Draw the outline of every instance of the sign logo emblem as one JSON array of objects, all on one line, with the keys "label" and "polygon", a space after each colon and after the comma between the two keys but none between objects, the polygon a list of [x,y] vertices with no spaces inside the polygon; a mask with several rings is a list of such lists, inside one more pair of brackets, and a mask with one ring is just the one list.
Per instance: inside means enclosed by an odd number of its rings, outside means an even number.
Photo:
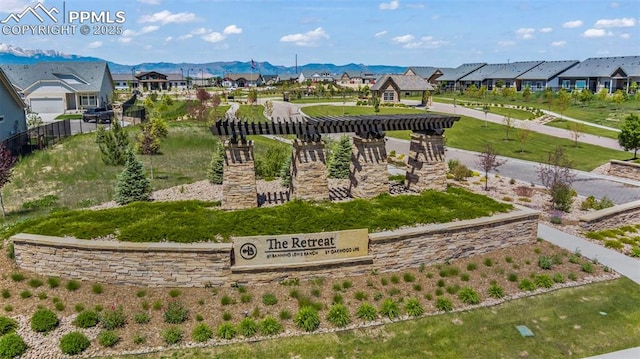
[{"label": "sign logo emblem", "polygon": [[255,245],[251,243],[246,243],[240,247],[240,254],[244,260],[250,260],[256,257],[257,253],[257,249]]},{"label": "sign logo emblem", "polygon": [[39,9],[55,23],[59,20],[52,14],[59,14],[59,10],[55,7],[48,9],[40,2],[34,6],[28,6],[20,13],[12,13],[5,19],[0,22],[1,23],[5,24],[12,20],[19,24],[23,17],[30,13],[43,24],[45,20],[38,12]]}]

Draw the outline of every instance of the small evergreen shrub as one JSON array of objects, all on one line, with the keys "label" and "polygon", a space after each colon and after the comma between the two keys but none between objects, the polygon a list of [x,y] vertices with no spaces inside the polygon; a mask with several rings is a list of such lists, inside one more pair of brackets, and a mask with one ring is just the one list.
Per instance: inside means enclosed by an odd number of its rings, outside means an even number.
[{"label": "small evergreen shrub", "polygon": [[0,336],[2,336],[10,332],[15,330],[18,327],[18,323],[14,320],[10,318],[2,316],[0,316]]},{"label": "small evergreen shrub", "polygon": [[515,282],[518,281],[518,277],[516,273],[510,273],[508,276],[508,280],[511,282]]},{"label": "small evergreen shrub", "polygon": [[146,324],[150,322],[150,315],[145,311],[139,311],[141,312],[136,312],[134,315],[134,322],[138,324]]},{"label": "small evergreen shrub", "polygon": [[415,276],[413,274],[409,273],[404,273],[403,276],[403,280],[406,282],[414,282],[415,280]]},{"label": "small evergreen shrub", "polygon": [[341,304],[334,304],[330,309],[327,315],[327,320],[335,326],[338,327],[343,327],[349,324],[351,321],[347,308]]},{"label": "small evergreen shrub", "polygon": [[485,266],[490,267],[493,265],[493,260],[490,258],[485,258],[485,260],[483,262]]},{"label": "small evergreen shrub", "polygon": [[25,290],[21,292],[20,295],[21,298],[26,299],[32,297],[32,293],[28,290]]},{"label": "small evergreen shrub", "polygon": [[536,289],[536,284],[532,281],[526,278],[521,280],[518,287],[519,287],[519,289],[527,291],[532,291]]},{"label": "small evergreen shrub", "polygon": [[182,323],[187,320],[188,315],[188,311],[181,302],[170,302],[167,307],[166,311],[165,311],[163,316],[166,323],[173,324],[178,324]]},{"label": "small evergreen shrub", "polygon": [[93,311],[89,310],[84,310],[79,313],[74,320],[73,323],[76,327],[82,328],[86,328],[95,327],[99,322],[99,317],[97,313]]},{"label": "small evergreen shrub", "polygon": [[488,292],[488,293],[490,297],[500,299],[498,298],[503,298],[505,294],[504,293],[504,289],[500,286],[496,284],[493,284],[489,287]]},{"label": "small evergreen shrub", "polygon": [[282,320],[287,320],[292,318],[292,313],[288,310],[284,309],[279,312],[279,318]]},{"label": "small evergreen shrub", "polygon": [[7,289],[3,289],[1,294],[2,296],[2,298],[7,299],[11,297],[11,294],[9,290]]},{"label": "small evergreen shrub", "polygon": [[59,287],[60,283],[60,279],[56,277],[48,277],[47,279],[47,283],[50,288],[53,289]]},{"label": "small evergreen shrub", "polygon": [[357,308],[356,316],[359,318],[366,321],[372,321],[376,319],[377,317],[377,312],[375,307],[368,303],[364,303]]},{"label": "small evergreen shrub", "polygon": [[541,274],[543,275],[538,275],[535,277],[535,281],[536,287],[549,288],[553,287],[554,283],[554,282],[550,276],[545,274]]},{"label": "small evergreen shrub", "polygon": [[126,317],[123,310],[122,306],[117,306],[117,308],[105,310],[100,316],[100,322],[103,328],[109,330],[120,328],[124,326],[126,322]]},{"label": "small evergreen shrub", "polygon": [[234,302],[233,298],[232,298],[228,295],[223,295],[225,296],[221,297],[221,304],[224,306],[233,304]]},{"label": "small evergreen shrub", "polygon": [[342,289],[342,287],[340,283],[334,283],[332,287],[333,290],[336,291],[341,291]]},{"label": "small evergreen shrub", "polygon": [[56,302],[54,306],[57,311],[63,311],[65,308],[65,306],[63,302],[59,301],[57,302]]},{"label": "small evergreen shrub", "polygon": [[114,196],[114,200],[117,204],[122,205],[137,201],[148,201],[151,195],[152,188],[150,180],[147,178],[141,162],[137,159],[132,150],[127,150],[126,157],[125,168],[117,177],[117,182]]},{"label": "small evergreen shrub", "polygon": [[565,281],[564,276],[560,273],[555,273],[552,279],[556,283],[564,283]]},{"label": "small evergreen shrub", "polygon": [[133,337],[133,343],[137,345],[145,344],[146,342],[146,336],[143,335],[138,333],[135,333]]},{"label": "small evergreen shrub", "polygon": [[283,326],[278,320],[271,316],[266,316],[260,323],[260,327],[259,327],[261,334],[266,335],[275,335],[281,333],[283,330]]},{"label": "small evergreen shrub", "polygon": [[28,285],[33,288],[37,288],[43,285],[43,282],[39,279],[33,278],[28,281]]},{"label": "small evergreen shrub", "polygon": [[465,287],[460,290],[458,294],[458,297],[463,303],[471,305],[479,304],[480,302],[480,298],[477,292],[471,288],[469,287]]},{"label": "small evergreen shrub", "polygon": [[441,296],[436,299],[436,307],[437,309],[442,311],[449,312],[453,310],[453,302],[449,299]]},{"label": "small evergreen shrub", "polygon": [[32,316],[30,322],[31,329],[35,332],[47,333],[51,331],[57,327],[59,323],[57,316],[51,311],[47,309],[42,308],[37,310]]},{"label": "small evergreen shrub", "polygon": [[79,282],[74,280],[70,280],[66,285],[66,289],[70,291],[74,291],[80,288],[80,284]]},{"label": "small evergreen shrub", "polygon": [[351,281],[347,280],[346,280],[342,282],[342,287],[345,291],[346,290],[352,287],[352,285],[353,285]]},{"label": "small evergreen shrub", "polygon": [[422,290],[422,286],[419,284],[415,284],[414,283],[413,288],[416,291],[420,291]]},{"label": "small evergreen shrub", "polygon": [[424,309],[417,298],[410,298],[406,301],[405,306],[405,312],[409,315],[415,317],[422,315],[424,313]]},{"label": "small evergreen shrub", "polygon": [[472,262],[467,265],[467,270],[470,271],[475,271],[473,270],[477,269],[477,264],[473,262]]},{"label": "small evergreen shrub", "polygon": [[389,318],[389,319],[393,319],[396,318],[400,315],[400,311],[397,303],[391,299],[385,299],[382,304],[380,310],[380,314]]},{"label": "small evergreen shrub", "polygon": [[16,273],[12,273],[10,276],[12,280],[16,282],[20,282],[27,278],[26,277],[24,274],[17,272]]},{"label": "small evergreen shrub", "polygon": [[194,328],[192,332],[192,337],[195,342],[205,342],[209,340],[213,337],[213,332],[211,328],[206,324],[205,323],[201,323],[194,327]]},{"label": "small evergreen shrub", "polygon": [[320,323],[318,312],[314,308],[306,306],[299,310],[294,319],[294,323],[295,323],[297,327],[308,332],[314,331],[319,327]]},{"label": "small evergreen shrub", "polygon": [[71,332],[61,337],[59,346],[63,354],[71,355],[75,355],[79,354],[83,352],[90,346],[90,342],[88,338],[83,334],[79,332]]},{"label": "small evergreen shrub", "polygon": [[103,286],[99,283],[94,283],[92,286],[92,292],[95,294],[102,294],[104,290],[103,291]]},{"label": "small evergreen shrub", "polygon": [[230,323],[225,322],[225,323],[220,324],[217,329],[217,334],[219,338],[228,340],[233,339],[236,335],[236,329],[234,325]]},{"label": "small evergreen shrub", "polygon": [[263,304],[266,305],[273,305],[277,304],[278,301],[274,293],[266,293],[264,294],[263,295]]},{"label": "small evergreen shrub", "polygon": [[230,321],[232,318],[232,314],[228,312],[223,312],[222,317],[223,321]]},{"label": "small evergreen shrub", "polygon": [[390,277],[390,281],[394,284],[398,284],[399,282],[399,277],[397,275],[393,275]]},{"label": "small evergreen shrub", "polygon": [[247,317],[242,320],[238,325],[238,330],[239,334],[247,338],[252,337],[257,333],[258,327],[257,323],[251,318]]},{"label": "small evergreen shrub", "polygon": [[333,296],[332,303],[333,304],[339,304],[343,303],[343,296],[341,294],[337,293]]},{"label": "small evergreen shrub", "polygon": [[581,270],[586,273],[592,273],[594,272],[594,268],[592,264],[589,262],[583,262],[581,265]]},{"label": "small evergreen shrub", "polygon": [[245,294],[241,294],[240,300],[242,304],[243,303],[246,304],[246,303],[250,303],[252,299],[252,295],[247,293],[243,293]]},{"label": "small evergreen shrub", "polygon": [[177,326],[173,326],[166,328],[161,332],[161,336],[163,340],[164,340],[166,344],[171,345],[176,344],[182,341],[183,337],[183,333],[182,329]]},{"label": "small evergreen shrub", "polygon": [[469,281],[470,279],[470,275],[467,273],[463,273],[460,275],[460,279],[463,281]]},{"label": "small evergreen shrub", "polygon": [[115,331],[110,330],[107,330],[100,332],[97,337],[97,339],[100,345],[104,347],[111,347],[113,346],[120,341],[120,337],[119,336]]},{"label": "small evergreen shrub", "polygon": [[0,358],[7,358],[7,359],[19,357],[27,351],[27,346],[21,336],[16,333],[11,333],[4,335],[0,336]]},{"label": "small evergreen shrub", "polygon": [[171,289],[169,292],[169,296],[173,298],[174,298],[178,297],[181,293],[182,292],[178,289]]},{"label": "small evergreen shrub", "polygon": [[538,265],[541,269],[548,270],[552,269],[554,262],[552,258],[547,256],[539,256],[538,259]]}]

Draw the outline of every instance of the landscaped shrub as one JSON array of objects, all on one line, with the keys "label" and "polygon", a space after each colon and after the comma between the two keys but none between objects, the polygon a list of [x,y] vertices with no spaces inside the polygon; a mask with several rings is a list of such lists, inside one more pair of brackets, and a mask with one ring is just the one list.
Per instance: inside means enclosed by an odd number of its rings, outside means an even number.
[{"label": "landscaped shrub", "polygon": [[58,287],[60,284],[60,279],[56,277],[48,277],[47,279],[47,283],[51,289]]},{"label": "landscaped shrub", "polygon": [[135,333],[133,337],[133,343],[138,345],[147,343],[146,342],[146,336],[138,333]]},{"label": "landscaped shrub", "polygon": [[368,321],[372,321],[376,319],[377,317],[377,311],[375,307],[368,303],[364,303],[357,309],[356,316],[359,318]]},{"label": "landscaped shrub", "polygon": [[92,292],[95,294],[102,294],[103,292],[103,288],[101,284],[99,283],[94,283],[92,286]]},{"label": "landscaped shrub", "polygon": [[20,282],[27,278],[26,277],[24,274],[17,272],[16,273],[12,273],[10,276],[12,280],[16,282]]},{"label": "landscaped shrub", "polygon": [[436,308],[439,310],[443,311],[448,312],[453,310],[453,302],[449,299],[441,296],[436,299]]},{"label": "landscaped shrub", "polygon": [[174,324],[178,324],[182,323],[187,320],[188,315],[188,311],[181,302],[170,302],[167,307],[166,311],[165,311],[163,316],[166,323]]},{"label": "landscaped shrub", "polygon": [[320,323],[318,312],[314,308],[306,306],[299,310],[294,319],[294,322],[298,328],[302,329],[308,332],[314,331],[319,327]]},{"label": "landscaped shrub", "polygon": [[11,333],[0,336],[0,358],[6,359],[15,358],[20,356],[26,352],[27,346],[21,336],[16,333]]},{"label": "landscaped shrub", "polygon": [[100,322],[103,328],[109,330],[120,328],[124,326],[126,322],[126,317],[123,310],[122,306],[118,306],[117,308],[105,310],[100,316]]},{"label": "landscaped shrub", "polygon": [[489,287],[488,292],[489,296],[493,298],[503,298],[504,296],[504,289],[500,286],[496,284],[493,284]]},{"label": "landscaped shrub", "polygon": [[281,333],[283,330],[283,326],[278,320],[271,316],[266,316],[260,323],[260,330],[261,334],[266,335],[275,335]]},{"label": "landscaped shrub", "polygon": [[424,312],[424,310],[419,301],[417,298],[410,298],[406,301],[405,306],[405,312],[409,315],[415,317],[422,315]]},{"label": "landscaped shrub", "polygon": [[171,289],[168,294],[169,294],[170,297],[174,298],[178,297],[181,293],[182,292],[178,289]]},{"label": "landscaped shrub", "polygon": [[70,291],[74,291],[80,288],[80,283],[74,280],[69,280],[71,281],[67,282],[66,289]]},{"label": "landscaped shrub", "polygon": [[59,322],[57,317],[52,311],[42,308],[44,309],[38,309],[32,316],[30,322],[31,329],[36,332],[47,333],[57,327]]},{"label": "landscaped shrub", "polygon": [[519,287],[519,289],[528,291],[532,291],[536,289],[536,284],[532,281],[526,278],[521,280],[518,287]]},{"label": "landscaped shrub", "polygon": [[20,295],[21,298],[26,299],[32,297],[32,293],[29,291],[27,290],[25,290],[21,292]]},{"label": "landscaped shrub", "polygon": [[359,291],[354,294],[354,298],[360,301],[368,299],[366,293],[362,292],[363,291]]},{"label": "landscaped shrub", "polygon": [[535,283],[537,287],[547,288],[551,288],[554,284],[554,283],[553,279],[548,275],[545,274],[541,275],[537,275],[535,278]]},{"label": "landscaped shrub", "polygon": [[539,256],[538,259],[538,266],[542,269],[548,270],[552,269],[554,262],[552,258],[547,256]]},{"label": "landscaped shrub", "polygon": [[10,332],[15,330],[18,326],[17,322],[14,320],[10,318],[2,316],[0,316],[0,336],[4,335]]},{"label": "landscaped shrub", "polygon": [[99,321],[99,317],[97,313],[90,310],[86,310],[79,313],[72,323],[79,328],[88,328],[93,327],[97,325]]},{"label": "landscaped shrub", "polygon": [[166,344],[171,345],[176,344],[182,341],[183,336],[183,332],[182,329],[177,326],[172,326],[165,329],[161,332],[161,336],[165,342]]},{"label": "landscaped shrub", "polygon": [[390,278],[391,282],[394,284],[398,284],[399,282],[399,277],[396,275],[392,275]]},{"label": "landscaped shrub", "polygon": [[114,201],[120,205],[124,205],[137,201],[148,201],[150,197],[152,189],[150,180],[147,178],[141,162],[137,159],[132,150],[127,150],[126,157],[125,169],[117,176],[117,180],[114,197]]},{"label": "landscaped shrub", "polygon": [[85,309],[84,305],[80,303],[76,303],[78,304],[75,304],[74,308],[76,312],[80,313],[81,312]]},{"label": "landscaped shrub", "polygon": [[232,314],[228,312],[224,311],[222,317],[223,321],[230,321],[232,318]]},{"label": "landscaped shrub", "polygon": [[465,287],[459,291],[458,296],[461,301],[466,304],[473,305],[480,303],[480,298],[477,292],[471,288],[469,287]]},{"label": "landscaped shrub", "polygon": [[414,282],[415,280],[415,276],[413,274],[409,273],[404,273],[403,276],[403,280],[406,282]]},{"label": "landscaped shrub", "polygon": [[511,273],[509,274],[507,279],[512,282],[514,282],[518,281],[518,277],[516,273]]},{"label": "landscaped shrub", "polygon": [[263,295],[263,304],[268,305],[273,305],[277,304],[278,301],[276,296],[272,293],[266,293],[264,294]]},{"label": "landscaped shrub", "polygon": [[330,309],[327,315],[327,320],[334,325],[338,327],[343,327],[349,324],[351,320],[347,309],[344,305],[340,304],[334,304]]},{"label": "landscaped shrub", "polygon": [[292,318],[292,315],[290,311],[285,309],[284,309],[279,312],[279,318],[282,320],[287,320]]},{"label": "landscaped shrub", "polygon": [[384,316],[386,316],[390,319],[392,319],[396,318],[400,315],[400,311],[397,303],[391,299],[390,300],[389,298],[384,300],[381,306],[380,310],[380,314]]},{"label": "landscaped shrub", "polygon": [[217,334],[219,338],[229,340],[234,338],[236,334],[236,330],[234,325],[230,323],[226,322],[221,324],[220,324],[217,329]]},{"label": "landscaped shrub", "polygon": [[198,324],[193,330],[192,333],[192,337],[194,341],[199,342],[205,342],[209,340],[213,337],[213,332],[211,328],[206,324],[204,323],[200,323],[202,324]]},{"label": "landscaped shrub", "polygon": [[33,288],[37,288],[41,286],[42,286],[43,282],[39,279],[33,278],[28,281],[28,285]]},{"label": "landscaped shrub", "polygon": [[138,324],[145,324],[150,322],[150,315],[145,311],[141,311],[134,314],[134,322],[136,322]]},{"label": "landscaped shrub", "polygon": [[98,343],[104,347],[110,347],[114,345],[120,341],[120,337],[119,336],[115,331],[110,330],[107,330],[100,332],[97,337]]},{"label": "landscaped shrub", "polygon": [[11,294],[9,290],[7,289],[3,289],[1,294],[2,296],[2,298],[7,299],[11,297]]},{"label": "landscaped shrub", "polygon": [[594,268],[592,264],[589,262],[583,262],[581,265],[581,270],[586,273],[592,273],[594,272]]},{"label": "landscaped shrub", "polygon": [[257,332],[258,326],[255,321],[251,318],[247,317],[242,320],[238,325],[238,332],[243,336],[247,338],[254,336]]},{"label": "landscaped shrub", "polygon": [[560,273],[555,273],[552,279],[556,283],[564,283],[565,281],[564,276]]},{"label": "landscaped shrub", "polygon": [[87,349],[90,345],[89,339],[83,334],[79,332],[70,332],[70,333],[63,335],[61,339],[59,345],[62,353],[69,355],[76,355],[81,353]]},{"label": "landscaped shrub", "polygon": [[469,271],[473,271],[477,268],[477,264],[473,262],[467,265],[467,270]]}]

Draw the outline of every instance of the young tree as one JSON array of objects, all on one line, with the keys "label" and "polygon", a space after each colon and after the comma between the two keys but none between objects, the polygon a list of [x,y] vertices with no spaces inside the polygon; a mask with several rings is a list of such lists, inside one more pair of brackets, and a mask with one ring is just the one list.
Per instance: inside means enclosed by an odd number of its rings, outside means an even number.
[{"label": "young tree", "polygon": [[99,125],[96,135],[96,142],[98,145],[101,152],[103,162],[108,165],[124,165],[126,161],[126,152],[129,150],[130,142],[128,135],[120,125],[119,121],[113,121],[110,130],[108,131],[103,127]]},{"label": "young tree", "polygon": [[225,152],[224,146],[220,142],[216,147],[216,149],[213,153],[212,157],[207,173],[207,178],[210,183],[220,185],[223,183],[223,175]]},{"label": "young tree", "polygon": [[497,153],[494,148],[490,143],[486,143],[484,151],[477,156],[476,164],[484,171],[485,177],[485,191],[489,190],[488,189],[488,174],[491,170],[495,170],[505,162],[497,159]]},{"label": "young tree", "polygon": [[514,119],[509,115],[508,115],[503,118],[503,123],[505,127],[506,137],[505,139],[508,141],[510,140],[509,137],[510,130],[514,128],[515,124],[515,119]]},{"label": "young tree", "polygon": [[528,86],[523,90],[522,95],[526,103],[530,101],[531,94],[531,90],[529,86]]},{"label": "young tree", "polygon": [[570,94],[563,88],[558,91],[558,97],[556,103],[556,105],[560,112],[561,118],[562,120],[563,114],[563,113],[566,109],[568,106],[570,102]]},{"label": "young tree", "polygon": [[198,101],[198,105],[193,107],[193,116],[198,120],[206,123],[207,117],[207,103],[211,98],[211,94],[203,88],[198,88],[196,93],[196,97]]},{"label": "young tree", "polygon": [[375,113],[379,113],[380,109],[379,108],[380,104],[380,100],[378,96],[373,96],[372,100],[373,102],[374,111]]},{"label": "young tree", "polygon": [[568,128],[571,134],[571,136],[574,141],[574,145],[577,149],[578,145],[578,140],[583,134],[584,130],[584,126],[583,124],[578,122],[570,121],[568,124]]},{"label": "young tree", "polygon": [[274,108],[273,107],[273,103],[271,100],[267,100],[264,104],[264,112],[266,117],[270,119],[273,115]]},{"label": "young tree", "polygon": [[624,120],[621,131],[618,135],[618,141],[621,146],[627,151],[634,150],[634,155],[633,159],[637,159],[637,152],[640,147],[640,117],[635,114],[629,114]]},{"label": "young tree", "polygon": [[214,93],[211,98],[211,105],[213,109],[214,115],[214,120],[217,120],[218,118],[217,111],[221,103],[221,98],[219,94],[218,93]]},{"label": "young tree", "polygon": [[615,91],[611,99],[614,104],[618,106],[623,103],[626,99],[625,93],[621,90],[619,89]]},{"label": "young tree", "polygon": [[351,142],[347,135],[342,135],[339,140],[333,148],[333,150],[327,165],[328,173],[328,178],[336,178],[340,179],[349,178],[352,152]]},{"label": "young tree", "polygon": [[290,156],[286,158],[286,159],[283,163],[281,168],[280,171],[281,184],[285,187],[289,187],[291,184],[291,174],[292,156]]},{"label": "young tree", "polygon": [[2,212],[3,220],[6,216],[6,214],[1,190],[5,185],[11,181],[13,167],[17,161],[17,160],[11,153],[10,149],[5,148],[4,143],[0,143],[0,205]]},{"label": "young tree", "polygon": [[579,100],[582,104],[586,104],[587,103],[591,100],[593,96],[590,90],[589,90],[585,88],[581,90],[579,96]]},{"label": "young tree", "polygon": [[524,153],[525,152],[525,148],[526,142],[530,139],[531,135],[531,131],[528,124],[524,121],[519,129],[518,127],[517,135],[518,139],[520,142],[521,146],[520,153]]},{"label": "young tree", "polygon": [[149,201],[151,194],[151,184],[148,178],[145,176],[144,169],[141,163],[135,156],[132,150],[126,152],[126,160],[125,169],[118,175],[117,180],[114,197],[114,201],[121,206],[135,201]]},{"label": "young tree", "polygon": [[258,93],[256,89],[254,88],[248,92],[247,101],[249,104],[254,105],[257,103],[258,97]]},{"label": "young tree", "polygon": [[546,163],[540,165],[538,172],[539,178],[551,195],[554,208],[565,212],[569,212],[573,201],[574,191],[571,186],[574,180],[576,175],[571,169],[571,162],[566,155],[561,147],[557,146],[554,151],[548,154],[548,158]]},{"label": "young tree", "polygon": [[484,113],[485,120],[484,125],[485,128],[488,127],[488,123],[487,118],[488,113],[490,110],[490,108],[488,104],[484,104],[482,108],[482,110]]},{"label": "young tree", "polygon": [[543,92],[543,97],[544,101],[548,104],[548,110],[551,110],[551,108],[553,100],[554,95],[553,91],[550,87],[546,87]]},{"label": "young tree", "polygon": [[38,127],[43,125],[44,123],[42,119],[37,112],[29,112],[27,116],[27,127],[29,128],[33,128]]},{"label": "young tree", "polygon": [[149,121],[141,125],[141,130],[138,134],[136,138],[136,149],[139,154],[145,155],[149,155],[150,165],[150,176],[153,181],[153,177],[154,179],[153,170],[153,155],[159,154],[160,143],[160,139],[157,131],[154,131],[153,126],[153,122]]}]

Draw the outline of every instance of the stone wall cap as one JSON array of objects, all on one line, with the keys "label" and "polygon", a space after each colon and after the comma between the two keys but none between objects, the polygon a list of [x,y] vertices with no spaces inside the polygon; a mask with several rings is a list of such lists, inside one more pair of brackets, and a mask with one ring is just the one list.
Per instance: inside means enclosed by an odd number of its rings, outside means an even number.
[{"label": "stone wall cap", "polygon": [[612,159],[611,161],[610,159],[610,163],[613,164],[628,166],[633,167],[640,169],[640,163],[631,162]]},{"label": "stone wall cap", "polygon": [[351,264],[364,263],[371,263],[373,260],[373,256],[369,255],[365,256],[345,258],[311,262],[303,263],[275,264],[263,265],[241,266],[232,266],[231,269],[232,273],[249,272],[261,270],[293,269],[314,268],[312,267],[339,265],[347,263]]},{"label": "stone wall cap", "polygon": [[640,210],[640,200],[631,202],[599,210],[586,214],[579,218],[579,222],[587,222],[587,223],[599,220],[599,219],[614,215],[620,213],[627,212],[635,209]]},{"label": "stone wall cap", "polygon": [[15,243],[34,244],[51,246],[84,249],[105,250],[130,251],[149,251],[194,252],[229,252],[232,248],[232,243],[213,243],[207,242],[186,244],[182,243],[165,242],[141,243],[114,241],[88,240],[68,237],[59,237],[39,235],[24,233],[20,233],[11,237],[9,240]]}]

